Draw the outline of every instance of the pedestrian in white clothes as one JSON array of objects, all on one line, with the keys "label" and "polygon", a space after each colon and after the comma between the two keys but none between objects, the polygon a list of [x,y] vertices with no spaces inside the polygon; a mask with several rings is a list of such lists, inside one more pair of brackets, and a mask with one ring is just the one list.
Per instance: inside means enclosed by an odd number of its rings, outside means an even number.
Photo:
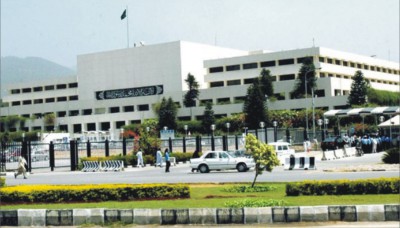
[{"label": "pedestrian in white clothes", "polygon": [[26,169],[25,167],[27,164],[26,160],[22,157],[20,156],[18,159],[18,167],[15,173],[14,174],[15,179],[18,175],[24,174],[23,175],[24,179],[27,179],[26,173]]},{"label": "pedestrian in white clothes", "polygon": [[156,167],[158,166],[162,167],[162,162],[163,164],[162,157],[162,153],[160,149],[161,148],[158,148],[156,154]]},{"label": "pedestrian in white clothes", "polygon": [[372,144],[372,153],[377,153],[377,142],[376,138],[371,138]]},{"label": "pedestrian in white clothes", "polygon": [[141,150],[139,148],[139,150],[136,155],[137,157],[137,167],[144,167],[143,158],[143,154]]}]

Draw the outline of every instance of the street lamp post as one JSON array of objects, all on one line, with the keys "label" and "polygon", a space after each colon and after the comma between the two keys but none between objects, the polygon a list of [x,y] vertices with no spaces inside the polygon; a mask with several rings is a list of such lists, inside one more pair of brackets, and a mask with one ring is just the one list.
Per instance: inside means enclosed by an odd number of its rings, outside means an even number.
[{"label": "street lamp post", "polygon": [[212,133],[213,138],[214,137],[215,125],[216,124],[212,124],[211,127]]},{"label": "street lamp post", "polygon": [[260,128],[264,129],[265,143],[267,143],[267,133],[266,129],[265,122],[261,121],[260,124]]},{"label": "street lamp post", "polygon": [[185,134],[186,138],[187,136],[188,125],[184,125]]},{"label": "street lamp post", "polygon": [[229,136],[230,123],[228,121],[226,124],[227,132],[227,136]]},{"label": "street lamp post", "polygon": [[[380,123],[383,123],[385,121],[385,117],[384,116],[380,116],[379,119]],[[382,131],[381,129],[380,134],[380,135],[384,135],[383,129]],[[380,128],[382,129],[384,128]]]},{"label": "street lamp post", "polygon": [[[307,110],[308,105],[307,100],[307,74],[311,72],[315,72],[315,70],[319,70],[322,68],[316,68],[309,70],[305,72],[305,77],[304,81],[305,87],[305,105],[306,119],[306,123],[305,130],[308,137],[308,114]],[[312,97],[313,95],[313,88],[312,90]]]},{"label": "street lamp post", "polygon": [[318,119],[318,121],[317,122],[320,128],[321,134],[321,139],[324,140],[323,132],[321,127],[323,123],[323,120],[322,119]]},{"label": "street lamp post", "polygon": [[41,133],[39,132],[37,132],[38,143],[39,142],[40,142],[41,137]]},{"label": "street lamp post", "polygon": [[274,131],[274,142],[277,142],[277,121],[273,121]]},{"label": "street lamp post", "polygon": [[324,121],[324,138],[327,137],[327,133],[326,135],[327,131],[327,128],[329,123],[329,119],[325,118]]}]

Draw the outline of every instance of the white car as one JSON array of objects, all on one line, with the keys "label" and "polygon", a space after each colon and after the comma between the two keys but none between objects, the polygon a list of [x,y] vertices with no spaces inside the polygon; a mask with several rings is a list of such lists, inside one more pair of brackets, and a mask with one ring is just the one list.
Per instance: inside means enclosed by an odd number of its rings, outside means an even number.
[{"label": "white car", "polygon": [[287,142],[271,142],[273,143],[268,143],[268,145],[273,146],[278,158],[279,159],[281,164],[284,165],[285,161],[285,158],[296,155],[295,154],[295,150],[290,148],[290,144]]},{"label": "white car", "polygon": [[204,153],[200,158],[196,158],[190,159],[190,166],[192,169],[192,171],[197,170],[203,173],[207,173],[211,170],[219,170],[236,169],[240,172],[247,172],[250,168],[254,168],[255,164],[254,159],[250,158],[242,157],[237,157],[225,151],[210,151]]}]

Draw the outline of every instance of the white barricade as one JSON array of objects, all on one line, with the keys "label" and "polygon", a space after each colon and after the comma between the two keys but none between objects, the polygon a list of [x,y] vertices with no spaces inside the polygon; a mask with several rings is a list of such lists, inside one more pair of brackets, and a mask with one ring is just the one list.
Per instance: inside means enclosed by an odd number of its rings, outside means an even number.
[{"label": "white barricade", "polygon": [[[170,163],[174,165],[175,167],[176,165],[176,158],[174,157],[170,157]],[[165,158],[164,156],[163,158],[163,163],[165,164],[166,163]]]},{"label": "white barricade", "polygon": [[315,162],[315,157],[291,157],[285,159],[284,169],[287,170],[303,170],[316,169]]},{"label": "white barricade", "polygon": [[338,150],[334,150],[335,157],[338,159],[343,158],[345,157],[344,150],[342,149],[336,149]]},{"label": "white barricade", "polygon": [[325,156],[325,159],[324,158],[323,156],[322,160],[333,160],[336,159],[335,155],[333,150],[328,150],[323,152]]},{"label": "white barricade", "polygon": [[356,156],[356,148],[354,147],[346,147],[345,150],[346,154],[348,157],[355,156]]},{"label": "white barricade", "polygon": [[82,161],[83,167],[81,171],[86,172],[105,171],[121,171],[124,169],[124,165],[123,161],[119,160],[108,160],[100,162],[96,161]]}]

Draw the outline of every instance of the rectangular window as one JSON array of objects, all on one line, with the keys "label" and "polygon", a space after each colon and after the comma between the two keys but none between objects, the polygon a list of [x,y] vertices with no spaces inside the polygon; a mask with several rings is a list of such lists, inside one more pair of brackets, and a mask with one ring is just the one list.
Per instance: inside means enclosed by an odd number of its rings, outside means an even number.
[{"label": "rectangular window", "polygon": [[81,124],[74,124],[73,127],[73,133],[78,133],[82,132],[82,128]]},{"label": "rectangular window", "polygon": [[307,57],[303,57],[297,58],[297,63],[299,64],[303,64],[306,59],[310,59],[312,63],[313,61],[313,57],[309,56]]},{"label": "rectangular window", "polygon": [[212,99],[203,99],[205,100],[200,100],[200,104],[198,105],[203,106],[204,106],[208,103],[213,103]]},{"label": "rectangular window", "polygon": [[376,71],[381,72],[381,68],[380,67],[376,67]]},{"label": "rectangular window", "polygon": [[78,116],[79,114],[79,110],[73,110],[69,111],[69,116]]},{"label": "rectangular window", "polygon": [[288,74],[286,75],[280,75],[280,81],[293,80],[295,79],[295,75],[293,74]]},{"label": "rectangular window", "polygon": [[369,65],[364,65],[364,69],[367,70],[369,70]]},{"label": "rectangular window", "polygon": [[320,74],[320,78],[322,78],[326,77],[326,74],[321,72],[320,72],[319,76]]},{"label": "rectangular window", "polygon": [[124,106],[123,109],[124,112],[134,112],[134,106],[132,105],[130,106]]},{"label": "rectangular window", "polygon": [[57,117],[66,117],[66,111],[59,111],[61,112],[57,112]]},{"label": "rectangular window", "polygon": [[325,63],[325,58],[323,57],[319,57],[319,62]]},{"label": "rectangular window", "polygon": [[51,103],[55,102],[55,98],[46,98],[45,101],[47,103]]},{"label": "rectangular window", "polygon": [[230,104],[230,98],[218,98],[217,100],[217,104],[220,105],[226,104]]},{"label": "rectangular window", "polygon": [[392,74],[392,70],[390,69],[388,69],[388,73],[391,74]]},{"label": "rectangular window", "polygon": [[20,92],[20,89],[12,89],[11,92],[11,94],[20,94],[21,90]]},{"label": "rectangular window", "polygon": [[287,65],[294,64],[294,59],[281,59],[283,60],[279,60],[278,63],[280,65]]},{"label": "rectangular window", "polygon": [[34,102],[34,104],[39,104],[43,103],[43,99],[35,99]]},{"label": "rectangular window", "polygon": [[46,86],[45,87],[46,92],[47,91],[52,90],[54,90],[55,86],[54,88],[54,85],[48,85]]},{"label": "rectangular window", "polygon": [[382,68],[382,72],[386,73],[386,68]]},{"label": "rectangular window", "polygon": [[43,87],[34,87],[33,90],[34,92],[38,92],[43,91]]},{"label": "rectangular window", "polygon": [[125,127],[125,121],[116,121],[115,123],[116,129],[121,129],[124,125]]},{"label": "rectangular window", "polygon": [[78,100],[78,95],[73,95],[75,96],[69,96],[69,100],[72,101]]},{"label": "rectangular window", "polygon": [[254,81],[255,80],[258,78],[246,78],[248,79],[244,79],[244,84],[252,84]]},{"label": "rectangular window", "polygon": [[343,61],[343,66],[347,66],[346,67],[348,66],[348,62],[347,61]]},{"label": "rectangular window", "polygon": [[95,114],[105,114],[106,110],[105,108],[96,108],[95,110]]},{"label": "rectangular window", "polygon": [[223,72],[223,67],[221,66],[219,67],[215,67],[209,68],[209,73],[214,73]]},{"label": "rectangular window", "polygon": [[77,88],[78,87],[78,83],[76,82],[74,83],[69,83],[68,87],[69,85],[69,88]]},{"label": "rectangular window", "polygon": [[362,69],[362,64],[357,63],[357,67],[358,69]]},{"label": "rectangular window", "polygon": [[30,88],[23,88],[22,91],[22,93],[28,93],[32,92],[32,89]]},{"label": "rectangular window", "polygon": [[241,84],[241,80],[239,79],[237,80],[231,80],[227,81],[227,86],[241,85],[239,84]]},{"label": "rectangular window", "polygon": [[120,107],[110,107],[109,110],[110,113],[119,113],[120,111]]},{"label": "rectangular window", "polygon": [[335,60],[335,64],[337,65],[341,65],[341,61],[339,60]]},{"label": "rectangular window", "polygon": [[247,64],[243,64],[243,69],[251,69],[258,68],[258,63],[245,63]]},{"label": "rectangular window", "polygon": [[278,93],[274,94],[274,97],[278,100],[285,100],[285,94],[283,91],[282,93]]},{"label": "rectangular window", "polygon": [[325,90],[315,90],[315,95],[318,97],[325,97]]},{"label": "rectangular window", "polygon": [[276,62],[274,61],[263,61],[265,62],[261,62],[260,65],[262,67],[272,67],[276,66]]},{"label": "rectangular window", "polygon": [[10,104],[12,104],[12,106],[20,106],[21,104],[21,102],[19,101],[14,101]]},{"label": "rectangular window", "polygon": [[25,118],[30,118],[30,114],[22,114],[21,116]]},{"label": "rectangular window", "polygon": [[101,122],[101,130],[104,131],[108,131],[110,128],[110,122]]},{"label": "rectangular window", "polygon": [[83,109],[82,111],[82,115],[92,115],[92,111],[94,110],[91,109]]},{"label": "rectangular window", "polygon": [[63,102],[67,101],[67,97],[57,97],[57,102]]},{"label": "rectangular window", "polygon": [[143,105],[138,105],[138,111],[148,111],[149,109],[149,105],[147,104],[141,104]]},{"label": "rectangular window", "polygon": [[376,70],[375,66],[372,66],[370,67],[371,71],[375,71]]},{"label": "rectangular window", "polygon": [[329,58],[327,58],[327,63],[332,64],[333,64],[333,59]]},{"label": "rectangular window", "polygon": [[96,131],[96,124],[94,123],[87,123],[87,127],[86,125],[88,131]]},{"label": "rectangular window", "polygon": [[224,86],[224,82],[222,81],[219,81],[215,82],[210,82],[210,88],[217,87],[223,87]]},{"label": "rectangular window", "polygon": [[58,89],[66,89],[67,87],[67,85],[65,84],[59,84],[55,87]]},{"label": "rectangular window", "polygon": [[234,103],[244,103],[246,99],[246,97],[244,96],[240,96],[238,97],[234,97]]},{"label": "rectangular window", "polygon": [[355,68],[355,63],[351,62],[350,63],[350,67]]},{"label": "rectangular window", "polygon": [[32,104],[32,100],[24,100],[23,103],[23,105],[28,105]]},{"label": "rectangular window", "polygon": [[226,66],[226,71],[233,71],[240,70],[240,65],[228,65],[230,66]]}]

